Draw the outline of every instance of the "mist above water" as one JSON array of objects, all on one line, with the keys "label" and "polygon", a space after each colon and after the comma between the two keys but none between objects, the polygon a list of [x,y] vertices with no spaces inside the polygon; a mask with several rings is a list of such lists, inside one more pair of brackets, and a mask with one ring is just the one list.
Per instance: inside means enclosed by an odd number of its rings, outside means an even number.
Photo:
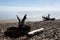
[{"label": "mist above water", "polygon": [[60,12],[56,12],[46,11],[23,11],[19,12],[0,12],[0,20],[4,20],[13,19],[17,19],[16,16],[16,15],[20,16],[18,17],[22,19],[25,14],[27,14],[27,21],[37,21],[42,20],[42,16],[47,16],[48,14],[52,15],[50,16],[53,17],[57,19],[59,19],[60,17]]}]

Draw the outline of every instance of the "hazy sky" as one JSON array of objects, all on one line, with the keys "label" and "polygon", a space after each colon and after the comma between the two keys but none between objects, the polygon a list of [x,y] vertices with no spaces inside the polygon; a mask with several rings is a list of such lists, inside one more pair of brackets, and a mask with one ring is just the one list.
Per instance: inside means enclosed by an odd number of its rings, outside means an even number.
[{"label": "hazy sky", "polygon": [[24,14],[28,14],[28,18],[41,18],[42,15],[47,15],[49,12],[51,15],[51,17],[60,18],[60,0],[0,0],[0,18],[3,19],[8,18],[6,19],[12,18],[16,18],[16,15],[19,15],[21,18]]}]

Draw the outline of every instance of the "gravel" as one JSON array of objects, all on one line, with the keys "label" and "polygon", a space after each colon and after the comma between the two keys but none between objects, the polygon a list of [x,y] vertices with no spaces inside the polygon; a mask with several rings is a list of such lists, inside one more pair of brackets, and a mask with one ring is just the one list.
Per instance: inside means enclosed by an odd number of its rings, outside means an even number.
[{"label": "gravel", "polygon": [[[53,21],[41,21],[31,22],[27,22],[24,24],[30,25],[31,29],[31,31],[37,29],[42,28],[42,27],[46,29],[43,31],[43,32],[32,37],[28,37],[24,36],[17,39],[12,39],[15,40],[25,40],[26,37],[26,40],[60,40],[60,20],[55,20]],[[0,23],[0,35],[0,40],[11,40],[11,38],[7,38],[4,36],[4,32],[7,28],[12,27],[17,27],[18,25],[18,23]],[[3,29],[3,32],[1,32],[2,31]]]}]

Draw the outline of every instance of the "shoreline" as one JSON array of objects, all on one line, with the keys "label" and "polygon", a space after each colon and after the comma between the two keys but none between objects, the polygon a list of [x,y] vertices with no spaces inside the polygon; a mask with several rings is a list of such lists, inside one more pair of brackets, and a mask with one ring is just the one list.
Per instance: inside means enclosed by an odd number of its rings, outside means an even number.
[{"label": "shoreline", "polygon": [[[14,23],[19,21],[16,19],[3,19],[5,20],[0,20],[0,23]],[[42,19],[26,19],[25,23],[26,22],[31,22],[42,21]]]}]

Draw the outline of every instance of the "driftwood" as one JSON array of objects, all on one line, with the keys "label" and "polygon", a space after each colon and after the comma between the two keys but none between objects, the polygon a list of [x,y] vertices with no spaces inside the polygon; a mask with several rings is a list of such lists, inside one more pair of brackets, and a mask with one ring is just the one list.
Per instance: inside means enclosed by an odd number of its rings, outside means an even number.
[{"label": "driftwood", "polygon": [[29,37],[32,37],[38,34],[43,33],[44,28],[39,28],[41,29],[38,29],[28,32]]},{"label": "driftwood", "polygon": [[19,38],[20,36],[27,35],[28,32],[30,32],[30,26],[26,25],[24,25],[24,24],[26,17],[26,13],[25,15],[22,20],[22,22],[17,15],[16,15],[19,22],[18,24],[20,25],[17,27],[11,27],[7,29],[4,33],[4,34],[6,37],[15,38]]},{"label": "driftwood", "polygon": [[56,19],[54,18],[50,18],[50,14],[49,13],[47,17],[43,16],[42,15],[43,21],[54,20]]}]

